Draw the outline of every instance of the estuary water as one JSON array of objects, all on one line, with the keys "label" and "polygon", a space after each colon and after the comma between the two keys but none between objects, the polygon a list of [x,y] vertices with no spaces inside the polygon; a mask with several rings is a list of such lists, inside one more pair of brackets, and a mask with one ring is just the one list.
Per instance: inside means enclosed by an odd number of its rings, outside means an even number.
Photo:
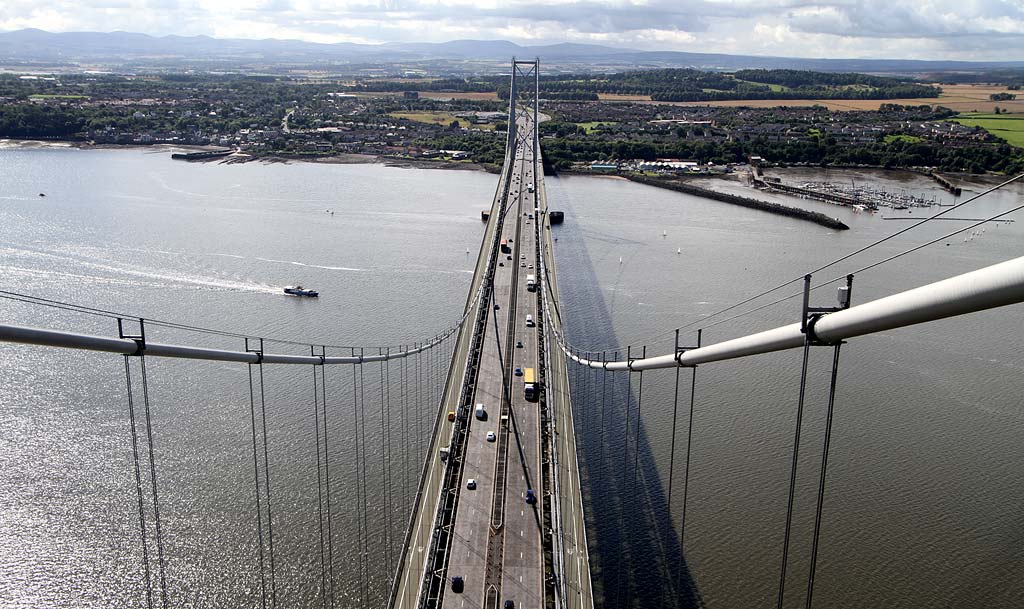
[{"label": "estuary water", "polygon": [[[171,162],[168,151],[9,147],[0,148],[0,289],[185,324],[335,347],[408,344],[441,333],[461,315],[496,176],[481,173],[389,168],[377,165],[261,164],[230,165]],[[1021,309],[1016,307],[853,340],[842,351],[814,598],[817,607],[1019,607],[1024,596],[1024,474]],[[796,351],[701,367],[697,372],[684,542],[679,545],[689,370],[681,374],[679,409],[674,409],[675,372],[663,371],[628,378],[573,373],[595,582],[606,606],[758,607],[773,604],[778,583],[800,365]],[[550,206],[566,211],[566,223],[554,228],[562,313],[571,339],[582,348],[671,350],[676,326],[691,345],[700,326],[704,344],[798,320],[798,298],[713,327],[704,316],[908,225],[815,202],[786,199],[842,218],[852,229],[844,232],[614,179],[548,178]],[[138,511],[121,357],[0,344],[0,607],[131,607],[145,605]],[[248,374],[245,366],[152,359],[148,362],[169,598],[178,606],[259,606],[260,588],[255,519]],[[334,511],[336,595],[343,606],[380,606],[401,539],[433,413],[428,406],[447,362],[433,356],[382,369],[326,371]],[[319,604],[318,502],[311,372],[269,366],[265,381],[279,603],[293,606]],[[1021,255],[1024,231],[1019,221],[951,238],[855,277],[854,302],[861,302]],[[787,605],[803,605],[831,349],[813,350],[787,584]],[[116,337],[114,320],[2,300],[0,320]],[[829,280],[961,226],[961,222],[934,222],[819,275]],[[242,339],[148,326],[149,340],[241,349]],[[919,176],[857,172],[854,179],[953,199]],[[982,217],[1018,204],[1022,189],[995,192],[953,216]],[[320,299],[284,298],[279,289],[298,283],[320,290]],[[266,351],[309,353],[309,346],[273,343]],[[832,304],[832,287],[814,293],[820,305]],[[371,509],[359,519],[362,493]],[[385,398],[395,410],[376,412]],[[357,402],[365,425],[354,423]]]}]

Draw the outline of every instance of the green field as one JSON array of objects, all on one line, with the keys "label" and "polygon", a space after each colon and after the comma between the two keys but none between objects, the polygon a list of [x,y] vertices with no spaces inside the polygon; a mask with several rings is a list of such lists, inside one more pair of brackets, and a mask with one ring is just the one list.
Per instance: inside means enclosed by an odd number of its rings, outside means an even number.
[{"label": "green field", "polygon": [[580,127],[581,127],[589,134],[598,129],[604,126],[613,126],[617,124],[616,122],[606,121],[593,121],[591,122],[575,123]]},{"label": "green field", "polygon": [[1013,146],[1024,148],[1024,115],[1012,114],[963,113],[952,119],[961,124],[972,127],[977,126],[982,128],[996,136],[1005,140]]},{"label": "green field", "polygon": [[450,124],[454,121],[458,121],[461,127],[475,129],[490,130],[494,130],[496,126],[492,123],[478,124],[472,124],[469,119],[457,117],[450,113],[444,112],[392,112],[388,116],[407,119],[416,122],[446,126]]}]

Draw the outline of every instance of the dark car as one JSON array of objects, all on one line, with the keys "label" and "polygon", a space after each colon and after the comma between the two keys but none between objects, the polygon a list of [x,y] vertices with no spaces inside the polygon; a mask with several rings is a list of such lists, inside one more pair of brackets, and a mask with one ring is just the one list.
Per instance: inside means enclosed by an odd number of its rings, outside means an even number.
[{"label": "dark car", "polygon": [[531,504],[531,505],[536,503],[536,497],[533,489],[528,489],[526,493],[526,498],[525,496],[526,503]]},{"label": "dark car", "polygon": [[521,376],[523,375],[523,371],[521,367],[517,366],[514,370],[514,375],[517,376]]},{"label": "dark car", "polygon": [[452,592],[457,593],[462,593],[464,589],[464,580],[462,576],[454,576],[451,580],[451,586]]},{"label": "dark car", "polygon": [[516,345],[517,348],[523,348],[523,344],[521,340],[517,340]]},{"label": "dark car", "polygon": [[504,609],[514,609],[515,607],[514,601],[510,600],[506,600],[504,604]]}]

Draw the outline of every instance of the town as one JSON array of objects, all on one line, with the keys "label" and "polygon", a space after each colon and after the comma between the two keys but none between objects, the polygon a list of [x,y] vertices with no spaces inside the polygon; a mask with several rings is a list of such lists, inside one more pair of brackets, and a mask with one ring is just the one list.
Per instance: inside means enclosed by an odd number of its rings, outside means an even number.
[{"label": "town", "polygon": [[[59,75],[0,75],[0,138],[72,141],[84,145],[171,145],[217,147],[234,152],[230,160],[343,158],[347,156],[454,163],[495,170],[500,163],[506,129],[500,99],[475,92],[398,90],[403,84],[426,90],[432,87],[397,81],[371,83],[231,75],[157,75],[63,74]],[[719,172],[755,157],[763,164],[932,168],[947,172],[1006,173],[1024,168],[1024,153],[983,128],[957,122],[958,113],[935,103],[913,105],[885,102],[872,109],[833,110],[822,105],[785,106],[757,100],[741,106],[677,104],[669,102],[606,99],[597,101],[551,100],[545,102],[546,121],[540,126],[548,170],[631,170],[683,173]]]}]

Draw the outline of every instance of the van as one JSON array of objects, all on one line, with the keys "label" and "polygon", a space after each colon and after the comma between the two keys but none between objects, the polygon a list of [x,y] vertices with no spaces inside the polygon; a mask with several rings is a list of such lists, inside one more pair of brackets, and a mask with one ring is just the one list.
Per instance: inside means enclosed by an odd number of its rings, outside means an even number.
[{"label": "van", "polygon": [[486,414],[483,403],[477,403],[475,409],[475,414],[476,418],[482,420],[486,418]]},{"label": "van", "polygon": [[532,315],[528,314],[527,313],[525,320],[525,325],[528,327],[532,327],[535,325],[534,322]]}]

